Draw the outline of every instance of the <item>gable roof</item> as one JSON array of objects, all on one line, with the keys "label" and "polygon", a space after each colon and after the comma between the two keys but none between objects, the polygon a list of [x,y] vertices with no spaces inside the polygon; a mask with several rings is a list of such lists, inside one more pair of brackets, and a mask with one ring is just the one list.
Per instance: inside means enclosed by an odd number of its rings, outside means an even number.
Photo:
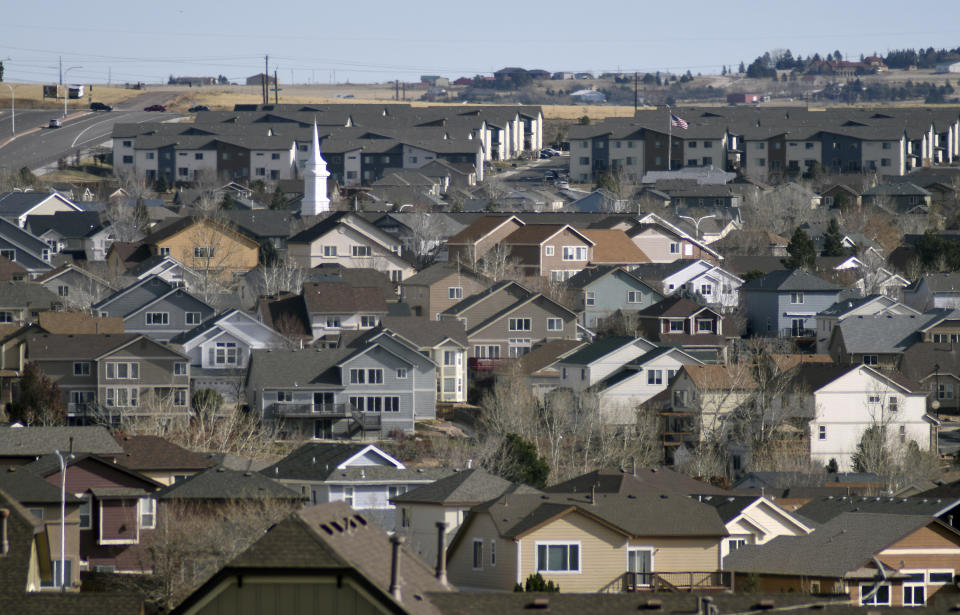
[{"label": "gable roof", "polygon": [[356,287],[344,282],[313,282],[303,284],[303,293],[304,303],[308,312],[314,314],[352,314],[362,312],[387,314],[387,305],[380,288],[372,287]]},{"label": "gable roof", "polygon": [[903,515],[918,515],[929,518],[941,516],[960,504],[960,499],[953,497],[949,498],[929,497],[924,496],[906,498],[884,497],[861,497],[851,496],[823,497],[812,500],[796,510],[797,514],[818,523],[825,523],[844,513],[869,513]]},{"label": "gable roof", "polygon": [[[273,479],[288,480],[304,480],[326,482],[344,482],[349,483],[395,481],[428,483],[447,476],[452,472],[444,468],[408,468],[399,461],[372,444],[320,443],[306,443],[281,460],[261,470],[262,474]],[[385,463],[379,465],[351,464],[354,460],[372,455]]]},{"label": "gable roof", "polygon": [[684,297],[675,294],[636,313],[640,318],[652,318],[671,317],[675,318],[686,317],[690,317],[703,311],[709,311],[719,317],[719,314],[710,307],[702,306]]},{"label": "gable roof", "polygon": [[865,566],[879,552],[921,528],[933,524],[955,532],[929,516],[861,513],[843,513],[820,526],[813,533],[803,536],[781,536],[762,546],[747,546],[732,552],[723,561],[724,570],[796,576],[816,576],[840,578]]},{"label": "gable roof", "polygon": [[288,388],[292,386],[325,385],[339,386],[341,383],[339,369],[332,369],[342,361],[354,353],[356,349],[339,347],[327,349],[255,349],[251,351],[247,380],[249,385],[256,390],[267,388]]},{"label": "gable roof", "polygon": [[6,192],[0,194],[0,216],[7,217],[17,217],[22,216],[51,198],[63,202],[64,204],[77,211],[81,211],[81,208],[65,197],[57,193],[21,192]]},{"label": "gable roof", "polygon": [[643,342],[652,347],[654,344],[643,338],[627,336],[608,336],[600,338],[593,342],[588,344],[569,356],[564,357],[563,363],[578,365],[588,365],[618,350],[638,341]]},{"label": "gable roof", "polygon": [[420,486],[392,499],[392,503],[440,504],[450,506],[465,506],[476,505],[496,498],[506,493],[539,493],[536,489],[523,485],[518,485],[480,469],[469,469],[455,472],[453,474],[429,484]]},{"label": "gable roof", "polygon": [[186,359],[186,356],[167,345],[162,344],[144,335],[129,333],[121,334],[42,334],[31,336],[27,341],[27,355],[29,360],[96,360],[109,353],[138,342],[143,341],[157,348],[160,352]]},{"label": "gable roof", "polygon": [[429,286],[451,275],[464,275],[485,283],[490,283],[485,277],[478,274],[468,267],[459,263],[449,262],[437,262],[429,266],[403,281],[402,286]]},{"label": "gable roof", "polygon": [[117,462],[127,468],[140,471],[189,470],[203,470],[214,465],[210,459],[203,455],[189,451],[158,436],[139,435],[141,436],[124,436],[118,437],[118,442],[123,449],[123,454],[117,457]]},{"label": "gable roof", "polygon": [[583,269],[566,281],[566,287],[574,289],[583,289],[597,281],[609,275],[613,274],[626,276],[647,288],[652,292],[659,293],[637,275],[633,272],[629,271],[618,265],[597,265],[599,266]]},{"label": "gable roof", "polygon": [[[19,466],[11,466],[4,468],[0,468],[0,489],[19,502],[24,505],[39,504],[58,504],[61,500],[60,488],[52,484],[39,475]],[[66,504],[79,504],[80,500],[68,492],[66,496]]]},{"label": "gable roof", "polygon": [[381,327],[400,336],[420,348],[433,347],[447,339],[451,340],[466,347],[468,342],[465,328],[461,321],[454,319],[450,319],[435,321],[428,321],[419,317],[400,317],[388,316],[381,319]]},{"label": "gable roof", "polygon": [[941,315],[928,313],[920,316],[888,314],[851,316],[837,323],[834,334],[842,339],[844,349],[848,353],[901,353],[920,339],[919,330],[933,320],[939,319]]},{"label": "gable roof", "polygon": [[639,468],[632,472],[619,470],[596,470],[543,489],[547,493],[572,493],[589,494],[594,488],[598,493],[609,494],[633,494],[644,493],[648,494],[675,493],[687,495],[694,494],[724,494],[728,492],[662,466],[655,466],[646,468]]},{"label": "gable roof", "polygon": [[755,291],[786,292],[793,291],[816,292],[836,292],[840,289],[824,280],[805,271],[780,269],[771,272],[761,277],[749,281],[742,285],[741,290],[746,291]]},{"label": "gable roof", "polygon": [[523,221],[513,215],[488,215],[477,219],[472,222],[465,228],[447,240],[447,245],[460,244],[468,244],[476,242],[509,221],[512,220],[521,226],[525,225]]},{"label": "gable roof", "polygon": [[220,466],[210,468],[174,484],[159,492],[157,496],[159,500],[254,500],[275,499],[297,501],[302,499],[300,494],[257,472],[243,472],[232,470]]},{"label": "gable roof", "polygon": [[595,243],[583,233],[574,228],[568,224],[529,223],[515,230],[504,239],[504,243],[512,245],[539,245],[556,235],[566,230],[577,236],[586,243],[591,246]]},{"label": "gable roof", "polygon": [[0,427],[0,457],[34,457],[52,453],[56,450],[69,451],[71,438],[73,442],[73,450],[78,453],[93,453],[103,456],[112,457],[122,455],[124,451],[105,427],[99,426],[73,427],[35,426],[31,427]]},{"label": "gable roof", "polygon": [[125,329],[123,318],[117,317],[95,317],[82,312],[67,312],[45,311],[39,313],[37,323],[43,330],[51,334],[123,334]]},{"label": "gable roof", "polygon": [[683,365],[679,371],[686,374],[700,391],[722,390],[753,390],[757,388],[757,383],[752,370],[749,365],[741,363],[729,365],[712,364],[702,365]]},{"label": "gable roof", "polygon": [[584,228],[582,233],[594,243],[593,255],[591,262],[597,264],[626,264],[649,263],[650,259],[629,237],[624,231],[613,229]]}]

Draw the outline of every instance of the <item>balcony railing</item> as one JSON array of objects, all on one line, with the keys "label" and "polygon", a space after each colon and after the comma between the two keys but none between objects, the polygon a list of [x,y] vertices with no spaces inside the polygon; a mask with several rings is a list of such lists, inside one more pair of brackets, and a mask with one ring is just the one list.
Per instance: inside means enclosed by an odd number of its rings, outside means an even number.
[{"label": "balcony railing", "polygon": [[697,439],[695,434],[691,432],[665,432],[663,435],[663,441],[664,445],[677,445],[687,443],[696,443]]},{"label": "balcony railing", "polygon": [[785,338],[814,338],[816,335],[816,330],[807,328],[796,327],[782,328],[780,332],[780,337]]},{"label": "balcony railing", "polygon": [[503,359],[468,358],[468,368],[473,371],[493,371],[505,360]]},{"label": "balcony railing", "polygon": [[669,591],[673,592],[682,591],[686,592],[732,590],[732,574],[727,571],[710,571],[708,572],[626,572],[623,576],[623,591],[633,592],[638,591]]},{"label": "balcony railing", "polygon": [[306,404],[284,403],[276,403],[271,406],[274,414],[278,416],[289,418],[344,418],[349,417],[351,413],[349,407],[345,404]]}]

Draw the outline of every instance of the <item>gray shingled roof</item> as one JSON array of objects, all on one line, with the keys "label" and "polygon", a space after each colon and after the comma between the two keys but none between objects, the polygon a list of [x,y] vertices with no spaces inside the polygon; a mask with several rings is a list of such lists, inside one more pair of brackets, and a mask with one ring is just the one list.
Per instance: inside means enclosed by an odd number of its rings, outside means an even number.
[{"label": "gray shingled roof", "polygon": [[838,323],[836,327],[839,332],[834,335],[841,335],[846,353],[900,353],[921,339],[918,330],[932,321],[942,318],[941,313],[928,313],[920,316],[887,314],[850,317]]},{"label": "gray shingled roof", "polygon": [[919,515],[929,518],[939,516],[948,512],[960,504],[960,498],[916,497],[904,498],[839,496],[814,499],[796,510],[798,514],[819,523],[825,523],[844,513],[873,513],[903,515]]},{"label": "gray shingled roof", "polygon": [[339,369],[334,369],[337,364],[357,350],[350,348],[334,348],[330,349],[314,349],[297,350],[277,349],[267,350],[255,349],[251,353],[248,375],[248,382],[256,391],[266,387],[276,388],[327,384],[335,387],[341,385]]},{"label": "gray shingled roof", "polygon": [[699,494],[726,494],[724,490],[692,478],[665,467],[638,468],[634,472],[611,470],[596,470],[546,488],[544,492],[555,493],[590,493],[595,487],[598,493],[611,494],[650,494],[673,493],[686,495]]},{"label": "gray shingled roof", "polygon": [[563,362],[568,364],[579,365],[588,365],[597,360],[640,339],[628,336],[609,336],[601,338],[579,350],[573,354],[564,358]]},{"label": "gray shingled roof", "polygon": [[[844,513],[821,525],[814,533],[798,537],[780,537],[762,546],[747,546],[736,550],[725,558],[723,564],[724,569],[737,572],[777,574],[796,576],[815,576],[839,578],[868,564],[875,554],[919,529],[933,523],[938,523],[930,516],[862,513]],[[960,537],[955,537],[956,542],[960,543]]]},{"label": "gray shingled roof", "polygon": [[261,470],[261,474],[272,479],[292,479],[335,482],[376,482],[393,481],[408,482],[412,481],[429,482],[446,476],[452,472],[444,468],[398,468],[391,464],[356,466],[338,469],[340,465],[367,448],[370,444],[338,443],[324,443],[310,442],[300,447],[281,460]]},{"label": "gray shingled roof", "polygon": [[412,490],[393,499],[393,503],[421,503],[455,505],[474,505],[494,499],[508,492],[540,493],[533,488],[516,485],[504,479],[489,473],[482,469],[471,469],[453,473],[449,476]]},{"label": "gray shingled roof", "polygon": [[[21,467],[15,466],[10,466],[0,470],[0,489],[24,505],[38,504],[59,503],[61,499],[61,495],[59,487],[48,482],[37,474]],[[68,493],[66,500],[68,504],[78,504],[81,500]]]},{"label": "gray shingled roof", "polygon": [[73,438],[73,450],[77,453],[92,453],[108,457],[122,455],[123,450],[106,428],[100,426],[78,427],[36,427],[0,427],[0,456],[12,456],[33,457],[52,453],[59,448],[62,452],[70,449],[70,438]]},{"label": "gray shingled roof", "polygon": [[231,470],[221,467],[215,467],[194,475],[183,481],[176,483],[158,493],[158,500],[221,500],[268,499],[301,500],[300,494],[257,472],[243,472]]},{"label": "gray shingled roof", "polygon": [[778,292],[800,291],[809,292],[836,292],[840,289],[818,277],[801,270],[786,270],[782,269],[770,272],[762,277],[751,280],[742,286],[740,290],[763,292],[761,291]]}]

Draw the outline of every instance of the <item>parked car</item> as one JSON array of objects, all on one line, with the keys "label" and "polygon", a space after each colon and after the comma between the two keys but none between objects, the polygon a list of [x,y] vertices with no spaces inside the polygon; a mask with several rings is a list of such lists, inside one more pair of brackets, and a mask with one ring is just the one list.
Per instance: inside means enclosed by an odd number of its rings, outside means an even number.
[{"label": "parked car", "polygon": [[546,150],[541,150],[539,156],[540,159],[547,159],[551,158],[555,155],[554,154]]},{"label": "parked car", "polygon": [[112,111],[112,107],[104,103],[100,102],[92,102],[90,105],[90,109],[94,111]]},{"label": "parked car", "polygon": [[188,109],[188,112],[193,113],[199,112],[208,111],[210,110],[208,106],[204,105],[198,105]]},{"label": "parked car", "polygon": [[152,112],[155,111],[162,112],[166,111],[166,107],[164,105],[156,104],[144,108],[144,111]]},{"label": "parked car", "polygon": [[60,119],[52,119],[49,121],[48,128],[54,129],[52,128],[59,128],[63,125]]},{"label": "parked car", "polygon": [[553,170],[549,170],[545,172],[544,177],[545,180],[552,180],[559,179],[557,172]]},{"label": "parked car", "polygon": [[555,182],[555,186],[560,189],[566,189],[570,188],[568,180],[562,179],[559,180]]}]

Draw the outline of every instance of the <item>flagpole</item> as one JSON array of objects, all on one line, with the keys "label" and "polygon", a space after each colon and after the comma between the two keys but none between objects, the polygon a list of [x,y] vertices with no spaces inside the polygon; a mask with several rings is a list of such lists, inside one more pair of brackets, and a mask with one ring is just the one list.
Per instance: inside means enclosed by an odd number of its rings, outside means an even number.
[{"label": "flagpole", "polygon": [[668,113],[668,171],[672,170],[672,160],[671,162],[672,154],[672,112],[669,105],[667,105]]}]

